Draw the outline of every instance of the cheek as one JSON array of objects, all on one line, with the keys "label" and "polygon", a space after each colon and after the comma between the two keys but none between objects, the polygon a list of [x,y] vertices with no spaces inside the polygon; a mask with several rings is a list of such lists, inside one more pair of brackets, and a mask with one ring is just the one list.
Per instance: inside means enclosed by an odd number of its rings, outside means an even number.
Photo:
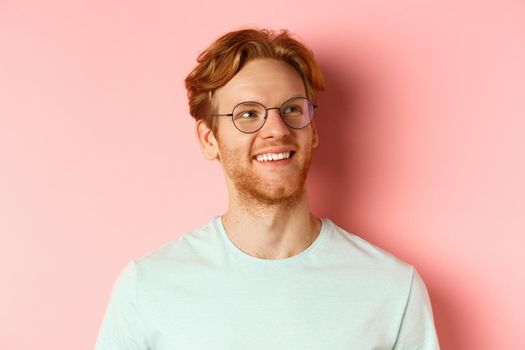
[{"label": "cheek", "polygon": [[303,147],[307,149],[311,149],[316,147],[318,142],[317,137],[315,131],[311,130],[304,130],[307,131],[303,134],[302,134],[299,140],[300,144],[304,146]]},{"label": "cheek", "polygon": [[318,137],[314,122],[313,124],[312,122],[310,125],[310,133],[312,148],[315,148],[318,144]]},{"label": "cheek", "polygon": [[219,141],[218,144],[219,145],[218,150],[218,157],[224,162],[230,164],[237,164],[242,162],[250,157],[250,145],[241,144],[240,142],[224,142]]}]

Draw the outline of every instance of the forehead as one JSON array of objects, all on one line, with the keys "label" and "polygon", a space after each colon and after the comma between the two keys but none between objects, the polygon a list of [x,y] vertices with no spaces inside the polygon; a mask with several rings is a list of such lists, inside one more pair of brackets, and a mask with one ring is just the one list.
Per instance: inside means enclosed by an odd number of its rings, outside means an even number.
[{"label": "forehead", "polygon": [[292,97],[305,96],[305,89],[304,84],[300,76],[291,65],[285,62],[273,59],[257,59],[247,62],[243,67],[227,84],[216,90],[215,95],[215,103],[218,108],[232,108],[238,103],[245,101],[254,101],[262,103],[269,106],[277,105]]}]

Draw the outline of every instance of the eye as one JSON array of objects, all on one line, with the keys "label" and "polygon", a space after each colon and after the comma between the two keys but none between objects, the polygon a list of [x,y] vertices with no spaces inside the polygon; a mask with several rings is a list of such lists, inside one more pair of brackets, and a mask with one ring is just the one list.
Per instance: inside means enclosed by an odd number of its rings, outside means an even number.
[{"label": "eye", "polygon": [[264,117],[265,113],[265,110],[263,106],[256,102],[243,102],[235,107],[233,113],[233,117],[234,121],[244,122],[248,122],[257,120]]},{"label": "eye", "polygon": [[290,104],[285,106],[282,108],[282,114],[285,115],[293,116],[296,115],[300,115],[304,112],[303,111],[300,105],[294,104]]},{"label": "eye", "polygon": [[239,110],[241,111],[236,111],[234,118],[238,120],[239,119],[251,119],[256,118],[259,116],[259,112],[255,110]]}]

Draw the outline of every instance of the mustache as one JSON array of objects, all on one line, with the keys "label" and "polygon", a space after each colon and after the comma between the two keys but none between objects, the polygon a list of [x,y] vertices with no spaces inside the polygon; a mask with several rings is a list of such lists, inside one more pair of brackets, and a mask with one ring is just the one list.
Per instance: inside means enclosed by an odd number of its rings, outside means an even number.
[{"label": "mustache", "polygon": [[258,149],[270,148],[275,147],[291,147],[298,148],[298,143],[294,142],[281,142],[277,141],[275,142],[269,142],[262,144],[258,145],[257,148]]}]

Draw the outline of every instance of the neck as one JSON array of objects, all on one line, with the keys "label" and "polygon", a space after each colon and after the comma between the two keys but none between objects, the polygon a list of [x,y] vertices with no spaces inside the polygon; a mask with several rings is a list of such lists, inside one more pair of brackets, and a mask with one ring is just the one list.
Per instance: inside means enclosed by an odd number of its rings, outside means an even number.
[{"label": "neck", "polygon": [[239,249],[252,256],[265,259],[282,259],[296,255],[305,250],[318,236],[321,225],[320,220],[310,213],[306,189],[302,195],[291,200],[274,204],[258,203],[254,201],[238,200],[236,196],[231,198],[228,210],[222,218],[224,227],[229,238]]}]

